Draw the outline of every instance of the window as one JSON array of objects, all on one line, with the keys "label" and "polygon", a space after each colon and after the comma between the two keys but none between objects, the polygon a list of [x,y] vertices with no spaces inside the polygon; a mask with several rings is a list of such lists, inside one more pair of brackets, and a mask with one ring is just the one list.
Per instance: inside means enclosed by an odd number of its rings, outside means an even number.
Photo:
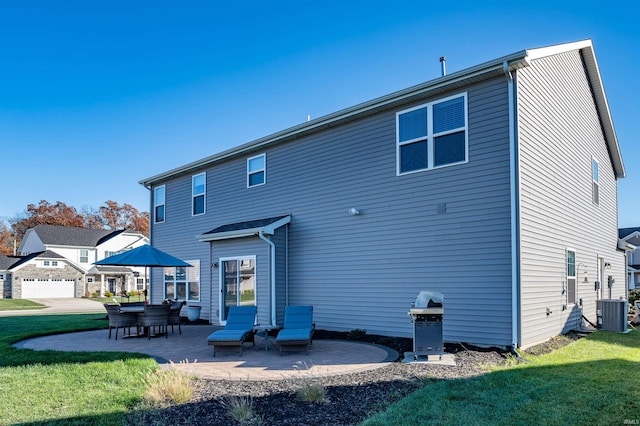
[{"label": "window", "polygon": [[165,186],[163,185],[154,189],[154,223],[161,223],[165,221]]},{"label": "window", "polygon": [[467,131],[467,95],[465,93],[398,112],[396,116],[397,128],[397,175],[452,165],[466,162],[468,154]]},{"label": "window", "polygon": [[43,262],[43,266],[48,267],[50,266],[50,261],[46,260],[44,261]]},{"label": "window", "polygon": [[567,250],[566,253],[566,274],[567,278],[566,282],[567,284],[566,288],[567,304],[574,304],[576,300],[576,256],[575,251]]},{"label": "window", "polygon": [[262,154],[257,156],[249,158],[247,161],[247,187],[252,187],[262,185],[266,183],[266,154]]},{"label": "window", "polygon": [[599,205],[599,165],[596,159],[592,158],[592,200],[594,204]]},{"label": "window", "polygon": [[204,173],[192,176],[192,215],[200,215],[205,213],[206,174]]},{"label": "window", "polygon": [[164,269],[164,278],[165,298],[192,301],[200,301],[200,260],[193,261],[187,261],[192,267],[168,267]]},{"label": "window", "polygon": [[106,251],[104,252],[105,254],[105,258],[113,256],[114,256],[118,253],[115,251]]},{"label": "window", "polygon": [[52,261],[51,263],[52,267],[56,267],[58,266],[58,262],[56,261]]},{"label": "window", "polygon": [[80,252],[80,257],[79,259],[80,263],[88,263],[88,250],[84,249],[81,249]]},{"label": "window", "polygon": [[86,281],[88,282],[86,283],[94,283],[94,277],[87,277]]}]

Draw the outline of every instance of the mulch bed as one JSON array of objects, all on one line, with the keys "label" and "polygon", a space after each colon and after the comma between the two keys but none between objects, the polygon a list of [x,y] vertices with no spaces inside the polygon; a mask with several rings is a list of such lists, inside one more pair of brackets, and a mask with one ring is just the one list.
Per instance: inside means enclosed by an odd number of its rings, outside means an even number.
[{"label": "mulch bed", "polygon": [[[180,425],[225,425],[248,424],[279,425],[355,425],[394,402],[403,398],[431,381],[472,377],[484,373],[487,367],[506,363],[509,356],[505,351],[495,348],[485,349],[460,345],[446,345],[446,352],[455,354],[456,366],[447,366],[418,363],[407,363],[395,362],[374,370],[336,376],[317,378],[306,378],[303,371],[288,380],[267,381],[195,380],[195,393],[188,403],[150,410],[137,410],[128,420],[129,424]],[[387,346],[401,354],[412,350],[411,340],[367,335],[351,336],[344,333],[332,333],[319,331],[314,338],[338,338],[357,337],[362,340]],[[225,402],[234,397],[242,397],[251,400],[255,416],[252,422],[240,423],[229,415]],[[309,383],[323,385],[326,391],[324,400],[320,402],[306,402],[297,397],[297,390],[303,385]],[[555,338],[544,344],[531,348],[526,352],[537,355],[550,352],[577,339],[580,335],[568,335]]]}]

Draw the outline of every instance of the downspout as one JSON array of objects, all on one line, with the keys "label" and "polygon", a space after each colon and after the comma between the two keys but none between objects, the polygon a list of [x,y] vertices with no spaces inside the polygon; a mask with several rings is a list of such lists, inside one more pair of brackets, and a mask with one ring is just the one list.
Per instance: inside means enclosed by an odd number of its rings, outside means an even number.
[{"label": "downspout", "polygon": [[508,61],[503,61],[503,68],[508,84],[508,109],[509,131],[510,169],[510,188],[511,210],[510,218],[511,224],[511,267],[512,299],[511,303],[512,315],[511,345],[513,350],[518,346],[519,336],[518,330],[519,316],[518,302],[519,286],[519,280],[518,233],[518,189],[517,191],[518,180],[516,175],[517,171],[517,151],[515,129],[515,105],[514,82],[513,77],[510,71]]},{"label": "downspout", "polygon": [[276,311],[275,288],[275,253],[276,249],[275,245],[271,240],[264,236],[262,229],[258,234],[258,237],[267,243],[270,247],[270,283],[271,315],[271,325],[276,326]]}]

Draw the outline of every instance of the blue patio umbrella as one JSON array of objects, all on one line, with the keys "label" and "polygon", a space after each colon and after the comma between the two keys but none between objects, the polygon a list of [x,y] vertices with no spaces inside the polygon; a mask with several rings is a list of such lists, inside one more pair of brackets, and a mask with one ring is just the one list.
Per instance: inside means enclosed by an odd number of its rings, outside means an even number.
[{"label": "blue patio umbrella", "polygon": [[146,267],[190,267],[191,265],[186,262],[167,253],[151,246],[146,244],[123,253],[108,257],[100,261],[94,262],[94,265],[113,266],[122,266],[145,267],[145,276],[144,281],[146,284]]},{"label": "blue patio umbrella", "polygon": [[127,266],[150,267],[190,267],[191,265],[186,262],[149,245],[144,245],[117,255],[111,256],[99,261],[95,262],[94,265]]}]

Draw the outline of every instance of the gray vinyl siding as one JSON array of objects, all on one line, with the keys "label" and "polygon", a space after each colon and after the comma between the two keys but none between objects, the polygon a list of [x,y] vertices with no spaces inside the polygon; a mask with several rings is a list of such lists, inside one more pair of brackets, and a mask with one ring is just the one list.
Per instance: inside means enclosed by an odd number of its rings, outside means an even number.
[{"label": "gray vinyl siding", "polygon": [[[495,345],[511,344],[511,288],[508,106],[506,78],[502,77],[482,82],[470,87],[390,109],[249,154],[267,153],[267,184],[252,188],[246,188],[246,157],[225,160],[207,169],[207,198],[206,215],[191,217],[191,176],[199,171],[161,182],[166,184],[166,222],[153,225],[153,244],[181,258],[208,257],[208,243],[197,242],[195,236],[227,223],[291,214],[293,219],[288,227],[288,276],[277,263],[278,289],[283,289],[282,277],[288,277],[288,303],[294,305],[313,304],[316,328],[330,330],[366,329],[369,334],[410,337],[413,331],[407,311],[420,290],[441,291],[445,296],[444,333],[446,340]],[[465,91],[468,95],[469,123],[469,163],[396,177],[396,111]],[[209,279],[214,294],[218,289],[216,270],[212,277],[203,266],[202,281],[203,293]],[[218,242],[213,242],[214,260],[221,249]],[[354,207],[362,212],[357,216],[348,215],[348,209]],[[218,295],[211,294],[211,310],[215,309]],[[267,244],[259,240],[254,247],[268,249]],[[437,213],[440,204],[446,204],[446,213]],[[203,317],[215,318],[215,312],[203,313]],[[259,280],[267,279],[261,267]],[[278,309],[286,303],[278,298]]]},{"label": "gray vinyl siding", "polygon": [[287,305],[288,289],[289,280],[288,279],[288,238],[289,226],[287,225],[277,229],[274,235],[271,239],[276,247],[276,324],[281,325],[284,323],[284,310]]},{"label": "gray vinyl siding", "polygon": [[[269,286],[269,247],[267,243],[256,237],[248,237],[220,241],[216,241],[211,244],[213,263],[219,263],[218,268],[213,269],[212,278],[212,286],[211,312],[210,321],[216,324],[219,320],[220,314],[220,274],[222,270],[222,264],[219,258],[236,257],[243,257],[256,256],[256,262],[255,268],[256,290],[257,322],[261,324],[270,324],[270,307],[269,298],[271,290]],[[209,245],[209,243],[203,243],[196,241],[196,244]]]},{"label": "gray vinyl siding", "polygon": [[[595,324],[595,315],[597,256],[602,257],[613,266],[606,274],[615,276],[614,298],[624,295],[624,258],[622,253],[616,250],[617,238],[616,181],[597,112],[579,52],[575,51],[533,61],[531,66],[518,71],[517,80],[520,181],[521,317],[521,345],[526,347],[577,327],[582,313]],[[576,300],[583,299],[583,309],[577,304],[567,305],[562,289],[566,269],[565,252],[567,248],[576,251],[577,279]],[[599,206],[592,203],[592,183],[591,162],[593,156],[599,163],[600,199]],[[588,283],[583,283],[584,266],[588,272]]]}]

